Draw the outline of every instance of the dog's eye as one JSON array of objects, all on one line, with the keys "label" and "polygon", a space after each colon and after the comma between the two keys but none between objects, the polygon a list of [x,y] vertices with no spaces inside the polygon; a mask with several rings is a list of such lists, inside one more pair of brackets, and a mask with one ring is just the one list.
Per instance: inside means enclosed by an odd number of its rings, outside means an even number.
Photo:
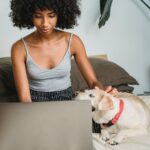
[{"label": "dog's eye", "polygon": [[89,97],[93,98],[94,96],[95,95],[89,94]]}]

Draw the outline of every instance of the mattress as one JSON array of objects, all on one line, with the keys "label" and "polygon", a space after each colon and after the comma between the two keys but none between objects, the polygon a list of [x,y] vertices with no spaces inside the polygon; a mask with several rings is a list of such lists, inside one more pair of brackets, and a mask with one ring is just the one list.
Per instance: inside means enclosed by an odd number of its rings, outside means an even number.
[{"label": "mattress", "polygon": [[[149,133],[146,135],[139,136],[133,137],[131,137],[125,140],[121,143],[117,145],[113,146],[110,146],[112,145],[107,144],[101,140],[100,141],[99,134],[94,133],[93,136],[93,142],[94,150],[150,150],[150,130]],[[150,96],[140,96],[147,104],[150,108]]]}]

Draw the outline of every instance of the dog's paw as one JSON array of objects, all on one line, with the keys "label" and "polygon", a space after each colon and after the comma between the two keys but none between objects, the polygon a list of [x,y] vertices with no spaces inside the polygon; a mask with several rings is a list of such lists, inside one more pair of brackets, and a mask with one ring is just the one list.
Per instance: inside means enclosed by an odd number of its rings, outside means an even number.
[{"label": "dog's paw", "polygon": [[113,145],[117,145],[122,142],[122,139],[117,137],[118,136],[111,138],[107,141],[108,144]]},{"label": "dog's paw", "polygon": [[101,139],[106,142],[109,140],[109,137],[105,136],[101,136]]},{"label": "dog's paw", "polygon": [[110,135],[109,132],[108,132],[105,130],[101,130],[101,133],[100,138],[104,141],[108,141],[110,139]]},{"label": "dog's paw", "polygon": [[113,145],[118,145],[120,143],[114,139],[111,139],[107,141],[108,144]]}]

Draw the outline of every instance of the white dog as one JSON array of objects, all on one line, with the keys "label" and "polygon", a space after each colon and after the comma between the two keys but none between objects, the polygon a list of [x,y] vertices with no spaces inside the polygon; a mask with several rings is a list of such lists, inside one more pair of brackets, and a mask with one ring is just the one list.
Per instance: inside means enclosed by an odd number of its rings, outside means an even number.
[{"label": "white dog", "polygon": [[101,133],[101,139],[112,145],[115,145],[119,143],[124,139],[128,137],[139,135],[147,134],[148,133],[148,129],[150,125],[150,110],[146,104],[138,97],[132,94],[119,92],[117,97],[112,96],[111,94],[105,92],[105,91],[98,89],[100,88],[96,88],[91,90],[86,90],[83,92],[78,92],[76,99],[81,100],[90,100],[92,105],[95,109],[92,113],[93,117],[94,120],[101,125],[102,128]]}]

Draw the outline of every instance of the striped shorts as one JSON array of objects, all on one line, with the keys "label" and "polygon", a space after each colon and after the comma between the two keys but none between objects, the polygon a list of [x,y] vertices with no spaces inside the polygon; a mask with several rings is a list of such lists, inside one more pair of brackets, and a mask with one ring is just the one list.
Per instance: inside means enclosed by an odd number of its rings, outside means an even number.
[{"label": "striped shorts", "polygon": [[[47,92],[33,91],[35,90],[30,89],[31,97],[31,98],[33,102],[37,102],[52,101],[61,101],[72,100],[72,99],[74,96],[74,94],[71,87],[70,87],[66,89],[61,91]],[[100,133],[100,125],[95,123],[92,119],[92,129],[93,133]]]},{"label": "striped shorts", "polygon": [[66,89],[61,91],[45,92],[35,91],[31,89],[30,88],[31,98],[34,103],[35,102],[53,101],[57,101],[70,100],[73,98],[73,92],[71,87],[70,87]]}]

